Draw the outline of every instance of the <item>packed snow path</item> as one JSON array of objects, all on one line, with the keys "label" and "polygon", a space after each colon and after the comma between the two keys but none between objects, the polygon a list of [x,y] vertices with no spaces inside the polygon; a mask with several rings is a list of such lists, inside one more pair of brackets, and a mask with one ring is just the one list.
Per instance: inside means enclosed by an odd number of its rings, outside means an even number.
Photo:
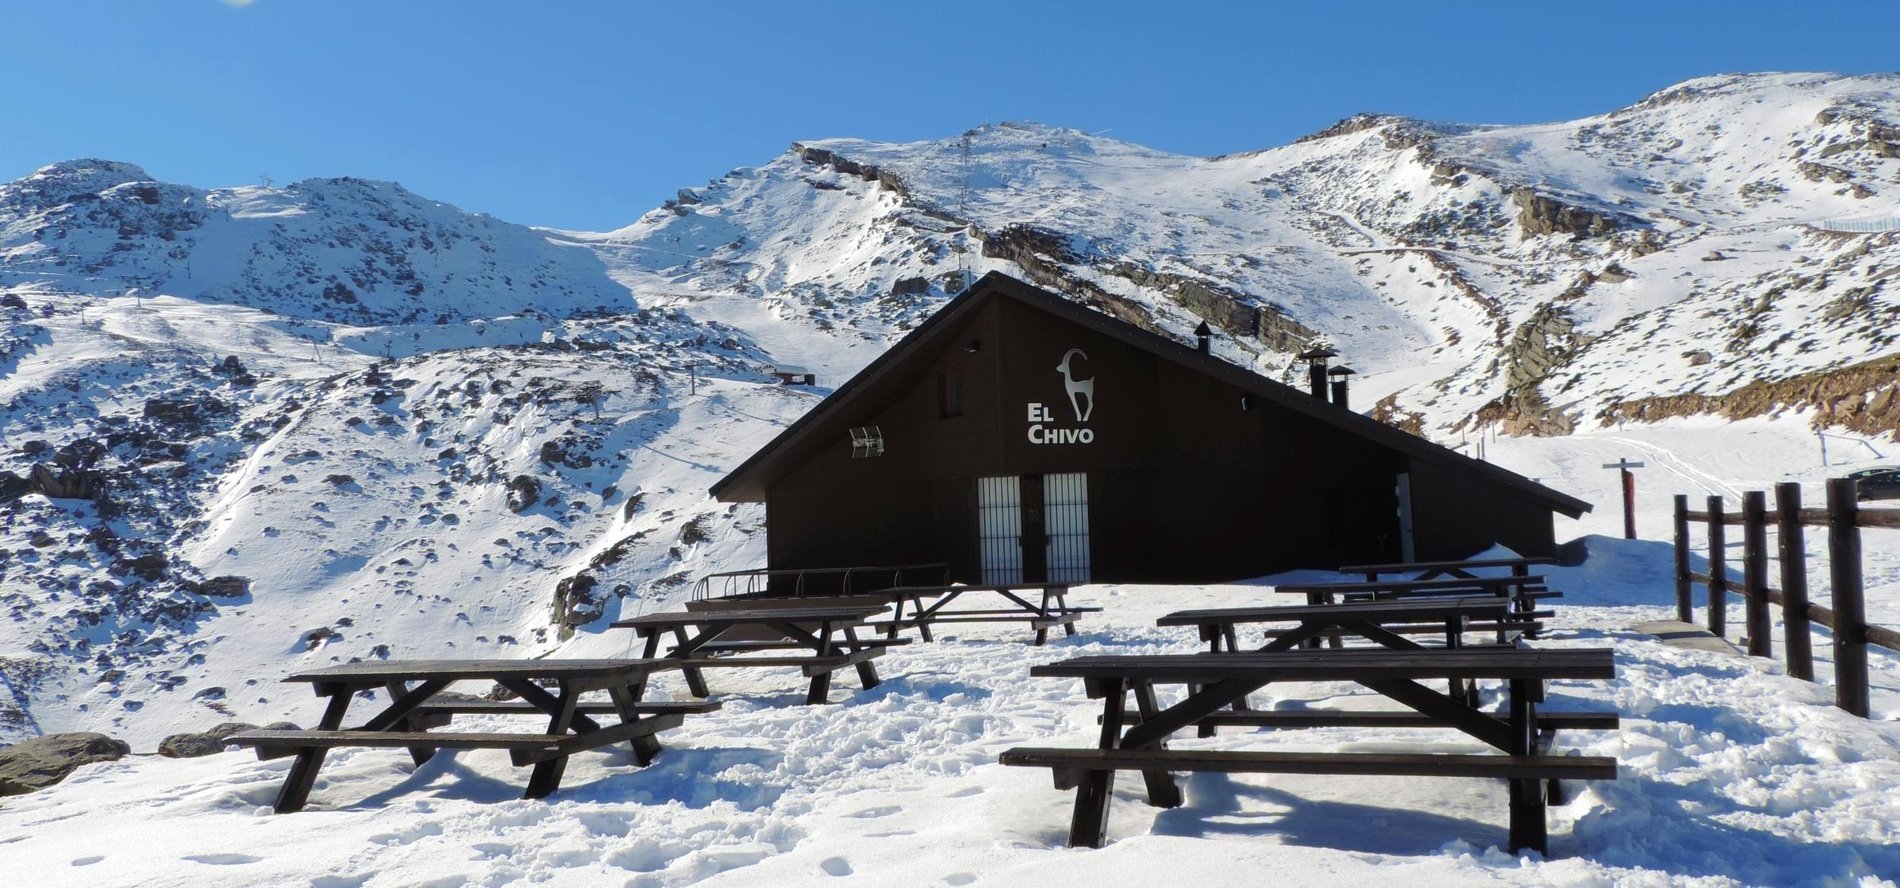
[{"label": "packed snow path", "polygon": [[[1614,683],[1557,683],[1554,704],[1620,711],[1621,733],[1570,733],[1564,744],[1621,760],[1620,780],[1589,785],[1551,815],[1553,860],[1505,855],[1501,781],[1193,775],[1184,808],[1163,812],[1140,803],[1139,781],[1123,781],[1106,850],[1064,848],[1071,794],[1052,789],[1046,774],[996,765],[999,751],[1021,744],[1089,744],[1098,708],[1074,681],[1028,679],[1028,666],[1081,654],[1188,652],[1199,647],[1189,632],[1154,628],[1155,616],[1176,608],[1277,602],[1278,594],[1254,585],[1187,591],[1157,587],[1098,586],[1077,594],[1108,609],[1076,636],[1036,649],[992,626],[890,653],[885,684],[824,707],[799,706],[799,680],[778,670],[732,672],[725,710],[667,734],[663,756],[645,771],[604,753],[576,758],[563,791],[545,802],[518,799],[519,777],[500,753],[445,753],[418,769],[398,750],[339,750],[303,814],[268,813],[285,765],[234,752],[192,761],[138,758],[86,768],[54,789],[8,801],[0,816],[0,846],[17,871],[35,873],[37,885],[502,885],[520,883],[632,886],[818,884],[853,875],[870,885],[1094,885],[1148,878],[1252,885],[1277,876],[1298,883],[1442,884],[1484,878],[1511,884],[1880,884],[1900,871],[1900,724],[1859,720],[1832,708],[1829,689],[1787,678],[1773,662],[1669,647],[1622,627],[1670,614],[1666,546],[1593,538],[1583,567],[1551,569],[1553,586],[1568,592],[1546,645],[1615,646],[1619,673]],[[1273,733],[1227,731],[1209,741],[1177,737],[1176,746],[1365,750],[1401,747],[1462,751],[1473,742],[1437,732],[1330,729]],[[1293,700],[1352,694],[1349,686],[1288,688]],[[1894,680],[1886,670],[1879,700],[1891,704]],[[654,696],[682,692],[669,677]]]}]

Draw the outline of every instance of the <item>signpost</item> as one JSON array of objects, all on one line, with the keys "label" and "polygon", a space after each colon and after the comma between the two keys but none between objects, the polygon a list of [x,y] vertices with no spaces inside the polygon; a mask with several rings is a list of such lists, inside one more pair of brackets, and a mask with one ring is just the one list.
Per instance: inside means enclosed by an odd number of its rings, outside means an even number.
[{"label": "signpost", "polygon": [[1644,463],[1631,461],[1623,457],[1618,463],[1602,465],[1604,469],[1620,469],[1625,521],[1625,539],[1637,539],[1634,514],[1635,502],[1635,484],[1632,469],[1645,467]]}]

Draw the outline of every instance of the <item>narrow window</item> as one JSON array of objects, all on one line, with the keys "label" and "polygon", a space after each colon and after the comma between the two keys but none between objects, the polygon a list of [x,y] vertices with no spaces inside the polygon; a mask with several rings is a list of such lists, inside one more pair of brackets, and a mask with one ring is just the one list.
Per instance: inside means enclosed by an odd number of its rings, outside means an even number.
[{"label": "narrow window", "polygon": [[962,416],[962,380],[960,375],[954,372],[946,372],[939,375],[940,417],[945,418]]}]

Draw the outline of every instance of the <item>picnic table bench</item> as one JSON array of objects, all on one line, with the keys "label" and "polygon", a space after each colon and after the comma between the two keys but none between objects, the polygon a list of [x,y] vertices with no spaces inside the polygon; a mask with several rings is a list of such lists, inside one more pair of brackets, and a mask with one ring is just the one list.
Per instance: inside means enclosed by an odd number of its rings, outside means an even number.
[{"label": "picnic table bench", "polygon": [[[847,666],[855,667],[864,690],[880,683],[872,659],[882,655],[887,647],[907,642],[901,638],[860,638],[857,632],[871,616],[884,611],[878,604],[848,604],[844,605],[752,607],[647,614],[613,622],[612,628],[632,628],[645,640],[643,658],[657,658],[681,668],[691,694],[702,698],[710,695],[702,671],[709,668],[761,667],[799,667],[810,682],[806,703],[819,704],[827,701],[832,673]],[[661,636],[671,634],[675,644],[663,656],[658,653]]]},{"label": "picnic table bench", "polygon": [[[1003,752],[1001,764],[1051,768],[1058,789],[1077,789],[1069,844],[1096,847],[1103,845],[1115,771],[1142,771],[1150,805],[1176,808],[1183,801],[1172,772],[1284,773],[1502,778],[1509,782],[1509,847],[1547,850],[1546,780],[1616,778],[1614,758],[1551,755],[1551,731],[1537,712],[1548,680],[1609,678],[1615,673],[1610,649],[1531,650],[1507,646],[1450,650],[1367,649],[1135,656],[1087,656],[1031,668],[1032,677],[1082,678],[1088,697],[1105,702],[1097,749],[1022,747]],[[1404,705],[1410,711],[1376,721],[1352,712],[1336,723],[1306,711],[1307,724],[1290,719],[1277,727],[1313,726],[1358,721],[1386,726],[1448,728],[1473,736],[1504,754],[1286,752],[1263,750],[1170,750],[1167,738],[1270,683],[1351,681]],[[1492,714],[1418,682],[1435,679],[1494,678],[1507,683],[1504,712]],[[1187,693],[1177,702],[1163,708],[1154,690],[1157,684],[1187,684]],[[1581,718],[1581,726],[1601,726],[1615,719],[1611,713]],[[1126,699],[1133,691],[1139,719],[1130,727]]]},{"label": "picnic table bench", "polygon": [[1362,573],[1368,581],[1375,581],[1385,574],[1414,574],[1410,579],[1425,580],[1446,577],[1471,579],[1475,577],[1472,570],[1507,568],[1516,576],[1528,575],[1530,567],[1558,564],[1557,559],[1549,557],[1517,557],[1450,561],[1412,562],[1343,566],[1338,571],[1345,574]]},{"label": "picnic table bench", "polygon": [[[896,638],[900,629],[914,626],[904,615],[907,604],[914,616],[925,609],[924,599],[943,594],[931,592],[932,586],[917,591],[904,586],[871,591],[854,591],[842,594],[786,595],[764,592],[750,592],[688,601],[684,606],[690,611],[737,610],[752,608],[802,608],[856,605],[873,607],[879,612],[873,616],[882,616],[883,609],[890,608],[893,613],[887,618],[866,620],[863,626],[881,632],[888,638]],[[923,640],[932,641],[927,624],[920,627]]]},{"label": "picnic table bench", "polygon": [[1201,640],[1210,644],[1210,653],[1241,650],[1237,637],[1239,625],[1295,622],[1293,630],[1267,631],[1267,642],[1259,651],[1277,651],[1310,644],[1323,638],[1354,635],[1387,647],[1416,649],[1422,645],[1405,635],[1418,632],[1442,632],[1448,648],[1462,647],[1462,635],[1478,621],[1501,632],[1513,623],[1512,602],[1495,597],[1424,598],[1330,604],[1285,605],[1187,610],[1167,614],[1157,620],[1157,626],[1197,626]]},{"label": "picnic table bench", "polygon": [[[1296,623],[1292,629],[1265,631],[1266,641],[1257,651],[1268,652],[1301,647],[1315,648],[1323,638],[1337,648],[1344,637],[1355,636],[1388,648],[1417,649],[1425,647],[1407,635],[1425,633],[1442,633],[1446,649],[1463,648],[1463,633],[1474,628],[1495,629],[1498,643],[1504,643],[1509,630],[1530,625],[1515,618],[1510,601],[1494,597],[1471,597],[1185,610],[1159,617],[1157,626],[1197,626],[1201,640],[1209,644],[1211,653],[1241,651],[1236,629],[1243,624]],[[1261,725],[1260,721],[1250,717],[1251,709],[1244,697],[1233,704],[1234,713],[1214,713],[1200,723],[1200,736],[1213,736],[1218,724]],[[1455,698],[1477,700],[1475,680],[1455,681],[1451,690]]]},{"label": "picnic table bench", "polygon": [[[1561,597],[1561,593],[1547,588],[1542,575],[1514,575],[1478,577],[1448,577],[1432,579],[1377,579],[1365,581],[1284,584],[1275,587],[1279,592],[1305,595],[1310,604],[1332,604],[1336,596],[1348,600],[1365,600],[1468,596],[1489,594],[1508,599],[1514,603],[1514,615],[1524,617],[1535,612],[1538,600]],[[1527,629],[1525,636],[1535,638],[1537,634],[1534,629]]]},{"label": "picnic table bench", "polygon": [[[645,659],[541,660],[442,660],[358,662],[294,674],[283,681],[308,683],[328,702],[315,730],[250,730],[227,737],[226,744],[254,747],[260,760],[296,756],[276,799],[275,810],[284,814],[303,809],[329,748],[344,747],[406,747],[417,765],[429,760],[438,749],[506,749],[516,766],[534,765],[524,798],[543,798],[558,789],[569,755],[626,741],[636,762],[645,766],[660,750],[656,732],[678,726],[685,715],[718,707],[641,703],[649,673],[678,667],[674,662]],[[456,712],[547,715],[548,721],[543,732],[454,732],[429,730],[444,725]],[[449,700],[438,696],[457,681],[491,681],[518,696],[512,701]],[[389,699],[385,708],[355,728],[342,729],[348,709],[360,691],[385,690]],[[605,690],[610,698],[606,703],[581,703],[581,694]],[[611,713],[620,723],[605,726],[592,716]],[[552,692],[537,683],[552,682]]]},{"label": "picnic table bench", "polygon": [[[1068,605],[1066,599],[1071,583],[1019,583],[1014,584],[957,584],[926,586],[899,586],[881,590],[879,594],[906,597],[914,602],[913,615],[903,618],[900,608],[890,627],[892,633],[901,628],[917,628],[925,641],[932,640],[930,626],[939,623],[1027,621],[1035,632],[1035,645],[1045,645],[1049,629],[1059,626],[1071,637],[1077,632],[1073,624],[1081,614],[1101,611],[1100,607]],[[945,610],[949,605],[967,593],[994,593],[1004,600],[999,608]],[[921,601],[925,596],[937,599],[927,606]]]}]

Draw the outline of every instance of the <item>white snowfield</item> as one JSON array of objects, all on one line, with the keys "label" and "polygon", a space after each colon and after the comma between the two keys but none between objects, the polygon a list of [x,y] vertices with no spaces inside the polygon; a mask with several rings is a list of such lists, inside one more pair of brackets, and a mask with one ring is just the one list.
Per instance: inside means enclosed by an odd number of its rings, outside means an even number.
[{"label": "white snowfield", "polygon": [[[1664,540],[1672,494],[1729,496],[1797,479],[1817,506],[1821,479],[1900,460],[1900,444],[1835,436],[1823,467],[1809,414],[1606,426],[1601,409],[1632,397],[1705,393],[1893,356],[1900,333],[1900,234],[1823,232],[1833,222],[1892,218],[1900,183],[1900,77],[1789,74],[1700,78],[1604,116],[1543,126],[1469,127],[1370,117],[1289,146],[1222,158],[1188,158],[1051,126],[991,124],[954,139],[898,145],[827,139],[717,180],[613,233],[532,230],[445,206],[391,184],[345,179],[211,190],[155,182],[132,164],[70,160],[1,188],[0,469],[23,474],[71,445],[96,447],[116,515],[85,499],[19,498],[0,520],[0,743],[54,731],[101,730],[141,753],[0,804],[0,885],[581,885],[1262,883],[1869,884],[1900,877],[1900,657],[1875,649],[1872,721],[1833,709],[1828,635],[1816,633],[1820,686],[1787,679],[1775,663],[1667,648],[1626,628],[1673,612],[1666,543],[1622,543],[1615,460],[1637,459],[1639,530]],[[981,255],[985,240],[1025,223],[1050,233],[1068,254],[1035,259],[1151,313],[1157,327],[1183,336],[1199,319],[1161,275],[1244,294],[1331,338],[1356,368],[1355,405],[1392,395],[1433,436],[1597,504],[1558,538],[1591,536],[1585,565],[1551,572],[1563,598],[1550,644],[1616,645],[1617,681],[1555,688],[1557,699],[1621,711],[1621,734],[1572,733],[1573,748],[1622,760],[1622,780],[1589,786],[1552,815],[1552,861],[1505,855],[1501,781],[1195,775],[1182,810],[1155,811],[1124,778],[1104,850],[1063,848],[1071,799],[1041,771],[997,766],[1003,748],[1090,743],[1098,710],[1072,681],[1029,679],[1031,664],[1084,653],[1192,651],[1192,633],[1153,626],[1170,609],[1273,602],[1270,581],[1201,590],[1094,586],[1078,597],[1108,609],[1041,650],[987,626],[891,651],[871,693],[840,676],[830,706],[806,707],[791,671],[714,675],[726,707],[662,736],[667,752],[646,770],[605,752],[582,755],[553,799],[520,801],[525,776],[497,752],[444,753],[418,770],[400,750],[338,750],[303,814],[267,813],[286,766],[238,752],[182,761],[149,755],[164,736],[232,720],[316,722],[317,699],[281,675],[357,658],[628,656],[630,638],[602,628],[615,617],[678,605],[696,576],[764,563],[763,509],[713,502],[705,489],[946,301],[960,272],[1030,274],[1013,259]],[[1460,420],[1504,394],[1513,372],[1581,431],[1558,439],[1462,438]],[[1179,739],[1180,745],[1473,749],[1459,736],[1334,730]],[[1870,618],[1900,627],[1900,531],[1866,532]],[[1585,236],[1526,228],[1523,192],[1626,226]],[[1279,376],[1287,356],[1241,334],[1216,339],[1224,358]],[[1540,338],[1552,362],[1540,383],[1507,346]],[[1825,535],[1807,538],[1815,600],[1826,603]],[[771,385],[777,364],[812,367],[818,388]],[[1347,687],[1287,687],[1284,699],[1344,698]],[[249,580],[241,595],[198,591],[219,575]]]},{"label": "white snowfield", "polygon": [[[1613,683],[1555,683],[1553,706],[1617,709],[1624,719],[1621,733],[1572,732],[1565,745],[1621,760],[1621,779],[1584,785],[1568,805],[1551,809],[1553,859],[1503,854],[1505,786],[1492,780],[1194,775],[1184,780],[1186,806],[1165,812],[1142,804],[1139,779],[1120,780],[1105,850],[1064,848],[1072,793],[1053,790],[1046,770],[1000,767],[995,756],[1013,745],[1090,745],[1099,708],[1075,681],[1028,678],[1030,665],[1082,654],[1188,652],[1198,647],[1188,631],[1155,629],[1152,618],[1178,607],[1274,602],[1266,585],[1181,588],[1090,586],[1080,599],[1107,608],[1077,636],[1034,649],[1019,634],[986,627],[893,651],[880,664],[887,681],[871,692],[835,688],[833,705],[802,707],[800,680],[788,670],[722,671],[712,677],[726,708],[664,735],[666,750],[651,768],[635,769],[622,752],[582,754],[570,766],[565,789],[543,802],[518,799],[524,778],[499,752],[444,752],[419,769],[399,749],[334,752],[304,813],[277,816],[268,809],[288,763],[259,763],[244,751],[185,761],[140,757],[89,767],[49,791],[9,800],[0,812],[0,844],[13,871],[34,873],[33,885],[303,885],[320,886],[877,884],[913,885],[1294,884],[1674,884],[1693,885],[1892,884],[1900,863],[1900,740],[1891,657],[1879,681],[1882,720],[1864,721],[1834,709],[1828,690],[1789,678],[1770,662],[1666,646],[1623,627],[1670,613],[1665,545],[1591,537],[1585,565],[1551,571],[1553,585],[1568,592],[1546,646],[1615,646],[1619,675]],[[1483,751],[1474,741],[1444,732],[1330,729],[1271,733],[1229,730],[1209,741],[1177,736],[1175,747]],[[1254,698],[1355,706],[1352,686],[1278,686]],[[683,693],[676,676],[660,679],[661,692]]]}]

